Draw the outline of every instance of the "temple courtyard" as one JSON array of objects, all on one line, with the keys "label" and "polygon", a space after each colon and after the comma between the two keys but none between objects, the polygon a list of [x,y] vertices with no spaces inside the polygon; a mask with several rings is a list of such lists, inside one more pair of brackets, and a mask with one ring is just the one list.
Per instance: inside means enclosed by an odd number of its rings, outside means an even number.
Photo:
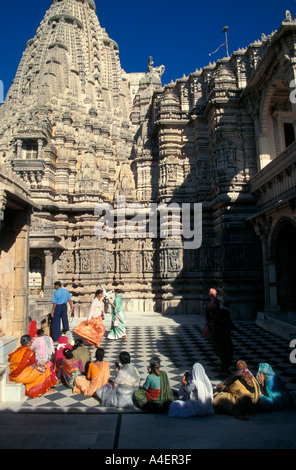
[{"label": "temple courtyard", "polygon": [[[287,411],[260,413],[251,416],[248,421],[242,421],[226,415],[216,415],[205,418],[173,419],[165,415],[149,414],[139,410],[121,410],[101,407],[96,398],[87,398],[81,395],[73,395],[71,391],[59,383],[54,392],[36,399],[28,398],[21,403],[2,403],[0,407],[0,449],[105,449],[100,458],[115,458],[116,451],[131,450],[130,455],[135,455],[137,450],[142,450],[172,453],[176,449],[191,451],[198,449],[296,449],[296,406]],[[146,377],[148,361],[153,354],[158,354],[161,358],[162,369],[168,373],[172,389],[179,389],[182,374],[196,362],[201,362],[214,387],[225,378],[220,374],[219,361],[212,351],[211,342],[203,337],[204,318],[198,315],[164,316],[154,313],[137,315],[131,312],[127,317],[128,340],[109,341],[105,336],[100,344],[105,350],[105,357],[110,363],[113,377],[114,372],[113,363],[118,360],[119,352],[125,350],[130,352],[133,364],[138,368],[143,383]],[[282,378],[289,392],[296,392],[296,368],[290,359],[291,350],[290,341],[262,328],[252,321],[235,321],[236,328],[233,332],[234,360],[242,359],[246,361],[250,370],[256,375],[259,362],[268,362]],[[110,327],[111,317],[108,313],[104,321],[107,336]],[[69,328],[74,329],[81,319],[73,319]]]}]

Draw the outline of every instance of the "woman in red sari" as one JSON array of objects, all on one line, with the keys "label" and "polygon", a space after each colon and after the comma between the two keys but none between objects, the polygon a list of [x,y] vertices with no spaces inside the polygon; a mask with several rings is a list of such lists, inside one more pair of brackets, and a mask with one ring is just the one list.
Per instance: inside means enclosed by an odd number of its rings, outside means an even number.
[{"label": "woman in red sari", "polygon": [[50,363],[42,365],[38,364],[36,359],[35,352],[30,349],[32,339],[30,335],[25,335],[21,337],[21,346],[9,355],[8,359],[10,363],[10,372],[9,377],[10,381],[24,384],[26,387],[26,395],[32,398],[36,398],[46,393],[55,385],[57,385],[58,381],[54,376],[50,368]]},{"label": "woman in red sari", "polygon": [[96,347],[100,347],[100,343],[105,333],[105,328],[103,322],[104,304],[102,300],[104,294],[102,290],[97,290],[94,300],[92,302],[87,321],[85,321],[79,324],[74,331],[78,335],[86,339],[91,345]]}]

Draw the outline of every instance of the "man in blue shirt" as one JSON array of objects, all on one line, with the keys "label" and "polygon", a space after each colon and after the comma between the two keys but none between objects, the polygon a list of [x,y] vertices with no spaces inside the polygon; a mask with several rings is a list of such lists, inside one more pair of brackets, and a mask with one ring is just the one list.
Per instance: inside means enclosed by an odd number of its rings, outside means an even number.
[{"label": "man in blue shirt", "polygon": [[52,300],[53,306],[51,315],[53,319],[52,326],[52,335],[54,341],[58,341],[61,334],[60,327],[62,321],[64,330],[69,331],[69,325],[67,313],[67,303],[69,302],[71,309],[71,314],[73,314],[74,310],[69,291],[66,289],[61,287],[61,282],[57,281],[59,282],[55,282],[54,287],[56,289],[53,295]]}]

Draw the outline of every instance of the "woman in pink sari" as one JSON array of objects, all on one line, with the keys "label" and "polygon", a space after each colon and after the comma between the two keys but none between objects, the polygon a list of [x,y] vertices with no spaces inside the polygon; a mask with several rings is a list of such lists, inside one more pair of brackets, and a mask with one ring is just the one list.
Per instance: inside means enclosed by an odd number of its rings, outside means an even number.
[{"label": "woman in pink sari", "polygon": [[104,304],[102,300],[103,296],[103,290],[97,290],[96,294],[91,306],[87,320],[79,324],[74,331],[78,335],[85,339],[94,347],[98,348],[103,337],[105,333],[105,328],[103,322]]},{"label": "woman in pink sari", "polygon": [[55,369],[57,375],[64,359],[64,355],[63,353],[66,348],[72,350],[72,346],[69,344],[67,336],[61,336],[58,341],[58,344],[56,348],[55,357],[56,366]]},{"label": "woman in pink sari", "polygon": [[31,347],[32,350],[35,351],[37,361],[41,364],[46,364],[49,360],[52,361],[54,353],[55,352],[52,338],[44,334],[44,332],[41,328],[37,332],[37,337],[33,339]]}]

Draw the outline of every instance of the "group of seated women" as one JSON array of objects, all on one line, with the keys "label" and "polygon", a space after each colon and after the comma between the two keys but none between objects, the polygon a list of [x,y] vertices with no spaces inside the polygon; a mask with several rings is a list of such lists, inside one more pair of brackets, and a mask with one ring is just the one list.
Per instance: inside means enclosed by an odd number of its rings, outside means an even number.
[{"label": "group of seated women", "polygon": [[36,360],[35,352],[30,348],[32,340],[28,334],[21,337],[21,347],[9,355],[11,372],[9,376],[10,380],[26,384],[26,395],[34,398],[46,393],[60,381],[72,390],[74,394],[82,393],[85,397],[95,397],[102,406],[121,408],[136,408],[156,413],[168,413],[169,417],[184,418],[196,416],[210,416],[216,413],[226,413],[240,419],[248,419],[255,411],[281,410],[289,408],[289,397],[284,384],[268,363],[260,363],[255,377],[244,361],[237,361],[234,374],[216,386],[214,390],[202,364],[196,363],[191,370],[184,373],[179,390],[172,390],[167,373],[161,370],[159,356],[153,356],[149,362],[147,378],[142,386],[139,372],[131,363],[131,356],[126,350],[119,354],[119,363],[114,364],[116,371],[114,381],[110,376],[110,363],[104,360],[104,348],[96,348],[95,360],[91,362],[89,350],[84,345],[82,340],[77,340],[74,347],[67,343],[67,337],[61,337],[53,360],[41,365]]}]

